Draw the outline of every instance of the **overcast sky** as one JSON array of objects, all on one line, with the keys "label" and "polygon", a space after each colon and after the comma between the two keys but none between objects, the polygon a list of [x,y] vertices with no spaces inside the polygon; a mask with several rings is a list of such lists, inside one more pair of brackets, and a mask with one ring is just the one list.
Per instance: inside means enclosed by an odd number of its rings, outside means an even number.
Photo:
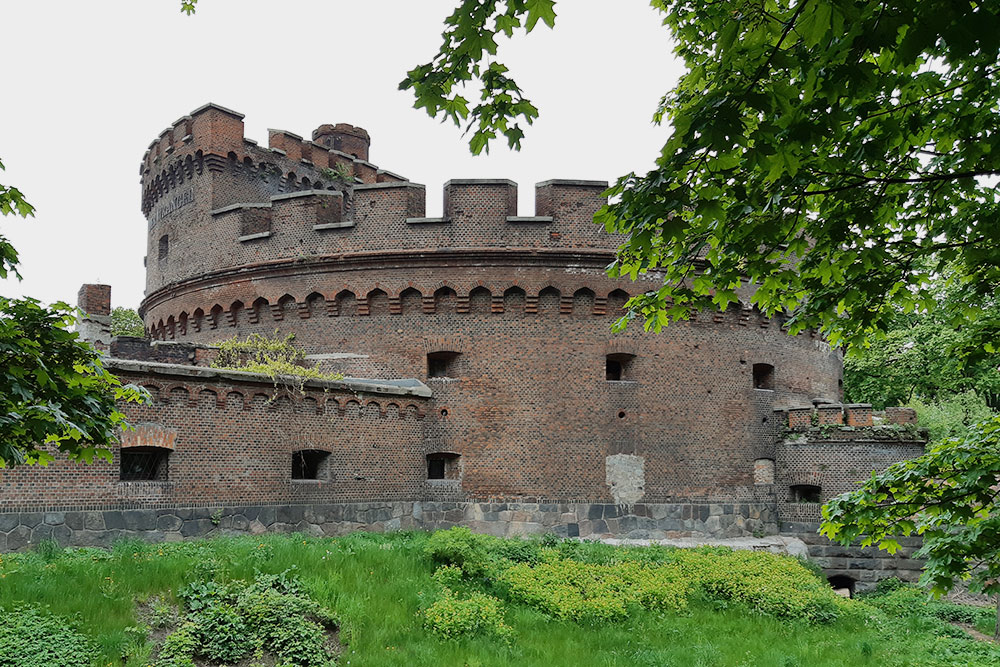
[{"label": "overcast sky", "polygon": [[245,114],[246,136],[267,145],[267,128],[285,129],[308,138],[319,124],[345,122],[366,128],[372,137],[371,162],[427,186],[428,216],[441,215],[441,185],[450,178],[509,178],[518,182],[520,215],[533,215],[533,183],[552,178],[612,180],[625,172],[649,170],[668,132],[649,121],[658,99],[681,73],[657,13],[642,0],[611,3],[594,0],[564,0],[557,4],[556,30],[540,29],[501,44],[500,57],[542,113],[516,154],[497,143],[489,156],[471,157],[459,130],[412,108],[412,95],[396,89],[407,70],[430,59],[439,45],[442,22],[456,4],[448,0],[352,0],[203,0],[195,17],[181,15],[178,0],[126,0],[95,3],[78,0],[7,2],[0,8],[0,62],[4,63],[4,93],[0,108],[0,183],[17,186],[37,209],[34,219],[1,218],[0,229],[20,251],[23,282],[0,282],[0,294],[74,303],[79,286],[89,281],[111,284],[113,305],[136,307],[144,295],[145,222],[140,211],[139,161],[150,142],[176,119],[211,101]]}]

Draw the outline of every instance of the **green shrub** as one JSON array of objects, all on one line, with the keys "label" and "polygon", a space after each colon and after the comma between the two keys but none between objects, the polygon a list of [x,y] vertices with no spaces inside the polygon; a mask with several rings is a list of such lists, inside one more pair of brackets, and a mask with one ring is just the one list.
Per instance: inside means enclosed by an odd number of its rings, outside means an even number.
[{"label": "green shrub", "polygon": [[[475,535],[465,527],[433,534],[426,549],[435,561],[461,569],[467,578],[481,578],[485,584],[496,586],[513,601],[522,602],[556,618],[598,622],[620,620],[630,616],[633,608],[675,611],[683,609],[694,594],[718,605],[736,604],[760,614],[781,619],[795,619],[813,623],[828,623],[848,614],[866,615],[863,608],[837,596],[822,577],[795,558],[763,552],[736,551],[718,547],[682,549],[660,547],[623,549],[566,540],[548,549],[537,543]],[[447,571],[437,575],[442,584],[456,582],[455,572]]]},{"label": "green shrub", "polygon": [[92,643],[62,618],[35,607],[20,607],[0,614],[0,667],[50,667],[56,665],[63,667],[89,667],[94,649]]},{"label": "green shrub", "polygon": [[995,609],[962,605],[932,598],[927,591],[901,581],[894,588],[892,584],[885,585],[880,593],[878,586],[874,593],[864,598],[868,603],[892,617],[901,618],[919,616],[934,618],[947,623],[957,622],[973,624],[988,623],[995,615]]},{"label": "green shrub", "polygon": [[251,651],[268,652],[281,664],[302,667],[316,667],[328,665],[333,658],[325,646],[325,628],[336,625],[332,615],[304,593],[297,578],[286,571],[276,575],[259,575],[251,582],[239,580],[224,584],[214,581],[195,580],[178,591],[187,613],[185,623],[165,641],[158,667],[189,667],[193,658],[198,657],[222,663],[235,663],[249,655]]},{"label": "green shrub", "polygon": [[456,639],[469,636],[481,635],[509,643],[513,637],[513,631],[504,622],[504,612],[502,602],[494,597],[480,593],[472,593],[466,598],[460,598],[448,588],[444,588],[440,597],[423,611],[425,626],[441,639]]},{"label": "green shrub", "polygon": [[438,531],[431,536],[425,548],[427,553],[436,563],[455,566],[463,571],[469,577],[484,576],[488,570],[506,567],[505,562],[539,562],[542,549],[540,543],[517,539],[505,539],[474,533],[466,527],[455,527],[446,531]]},{"label": "green shrub", "polygon": [[689,584],[681,578],[675,568],[647,566],[636,562],[627,562],[614,565],[589,564],[565,559],[557,559],[534,566],[524,563],[514,565],[500,574],[499,583],[505,588],[512,600],[527,604],[556,618],[599,622],[619,620],[629,617],[630,607],[634,606],[648,609],[679,610],[686,606]]},{"label": "green shrub", "polygon": [[757,613],[782,619],[798,619],[816,623],[832,622],[849,609],[851,603],[836,595],[825,581],[821,581],[795,558],[763,552],[737,551],[721,554],[700,549],[678,550],[672,565],[677,567],[709,600],[738,603]]}]

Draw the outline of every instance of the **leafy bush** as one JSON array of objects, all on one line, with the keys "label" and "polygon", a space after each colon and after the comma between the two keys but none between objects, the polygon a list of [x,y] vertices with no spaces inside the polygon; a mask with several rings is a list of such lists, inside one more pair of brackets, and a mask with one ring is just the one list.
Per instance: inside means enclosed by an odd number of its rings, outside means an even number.
[{"label": "leafy bush", "polygon": [[336,625],[332,615],[304,593],[297,578],[287,572],[276,575],[259,575],[251,582],[239,580],[224,584],[213,581],[195,580],[177,592],[187,612],[185,623],[167,638],[162,649],[159,667],[188,667],[195,656],[223,663],[236,663],[254,651],[271,653],[282,665],[309,667],[330,665],[333,657],[325,646],[325,627]]},{"label": "leafy bush", "polygon": [[883,584],[881,588],[877,587],[875,592],[863,597],[866,602],[893,617],[900,618],[918,616],[932,617],[948,623],[958,622],[976,625],[985,624],[992,620],[995,614],[995,609],[957,604],[932,598],[927,591],[895,579],[898,584]]},{"label": "leafy bush", "polygon": [[681,578],[677,569],[668,566],[652,567],[634,562],[625,562],[613,565],[592,564],[560,558],[534,566],[524,563],[514,565],[500,574],[499,583],[506,588],[511,599],[536,608],[556,618],[598,622],[620,620],[629,616],[630,607],[634,606],[648,609],[679,610],[686,606],[691,584]]},{"label": "leafy bush", "polygon": [[797,619],[815,623],[831,623],[851,609],[851,603],[836,595],[825,581],[819,579],[795,558],[765,552],[733,551],[722,554],[698,549],[678,550],[674,561],[667,567],[676,566],[709,600],[739,603],[758,613],[783,619]]},{"label": "leafy bush", "polygon": [[270,338],[257,334],[252,334],[243,340],[236,337],[218,343],[219,351],[217,357],[212,363],[212,367],[240,370],[268,375],[273,378],[280,376],[295,376],[303,379],[337,380],[344,379],[341,373],[325,373],[315,368],[307,367],[304,352],[294,344],[294,333],[280,339],[275,331],[275,336]]},{"label": "leafy bush", "polygon": [[91,656],[94,650],[92,643],[63,619],[36,607],[20,607],[0,614],[0,667],[49,667],[56,665],[63,667],[88,667],[91,663]]},{"label": "leafy bush", "polygon": [[439,531],[433,534],[425,547],[426,551],[436,563],[455,566],[471,577],[483,576],[489,569],[506,567],[505,563],[535,563],[540,560],[541,548],[540,543],[517,539],[506,539],[474,533],[466,527],[459,526],[446,531]]},{"label": "leafy bush", "polygon": [[931,442],[938,442],[948,437],[963,438],[970,432],[970,427],[997,414],[988,406],[984,397],[972,390],[947,396],[941,397],[936,400],[913,400],[908,405],[916,410],[919,425],[928,429]]},{"label": "leafy bush", "polygon": [[466,598],[459,598],[450,588],[444,588],[440,597],[423,611],[425,626],[441,639],[456,639],[467,636],[482,635],[509,643],[513,637],[513,630],[504,623],[504,612],[502,603],[498,598],[480,593],[472,593]]},{"label": "leafy bush", "polygon": [[[557,618],[599,622],[620,620],[630,616],[633,608],[681,611],[695,594],[718,605],[738,604],[760,614],[782,619],[797,619],[812,623],[829,623],[845,615],[865,613],[860,606],[838,597],[823,578],[794,558],[763,552],[735,551],[722,547],[683,549],[660,547],[624,548],[568,540],[548,549],[535,542],[505,539],[475,534],[465,527],[434,533],[427,543],[427,552],[436,562],[460,569],[464,576],[494,586],[512,601],[524,603]],[[456,586],[455,572],[448,571],[436,575],[441,583]]]}]

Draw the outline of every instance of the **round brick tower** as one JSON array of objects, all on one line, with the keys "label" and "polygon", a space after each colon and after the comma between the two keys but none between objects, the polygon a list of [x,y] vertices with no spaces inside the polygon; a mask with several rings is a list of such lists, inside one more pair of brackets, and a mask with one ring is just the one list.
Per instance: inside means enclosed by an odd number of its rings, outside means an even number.
[{"label": "round brick tower", "polygon": [[[646,334],[637,325],[618,335],[609,330],[630,295],[656,287],[655,277],[635,283],[609,279],[604,271],[619,242],[592,223],[606,182],[553,180],[537,184],[535,216],[517,216],[517,184],[506,180],[452,180],[444,185],[444,217],[425,217],[425,188],[367,162],[370,139],[363,129],[344,124],[320,126],[309,142],[289,132],[271,130],[267,149],[243,137],[242,115],[208,104],[177,121],[152,144],[142,163],[143,211],[148,221],[147,294],[140,311],[153,338],[208,343],[251,333],[292,333],[314,360],[349,376],[385,379],[418,378],[434,392],[422,426],[428,465],[428,495],[458,500],[515,498],[522,502],[715,503],[721,508],[716,532],[734,536],[773,526],[775,519],[752,508],[774,506],[774,486],[765,479],[780,426],[772,411],[840,397],[841,356],[815,335],[787,336],[779,322],[746,307],[699,315],[660,334]],[[705,517],[678,517],[679,522],[713,523],[707,509]]]}]

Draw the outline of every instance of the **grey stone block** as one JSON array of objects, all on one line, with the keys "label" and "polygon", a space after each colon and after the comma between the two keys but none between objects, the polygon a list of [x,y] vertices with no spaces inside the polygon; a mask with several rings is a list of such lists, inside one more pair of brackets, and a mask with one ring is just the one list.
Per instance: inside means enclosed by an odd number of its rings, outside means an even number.
[{"label": "grey stone block", "polygon": [[156,520],[156,529],[160,531],[171,532],[175,532],[180,530],[184,522],[177,516],[170,514],[160,515]]},{"label": "grey stone block", "polygon": [[277,514],[276,508],[272,506],[264,506],[266,507],[261,507],[258,513],[257,520],[258,521],[265,526],[269,526],[275,523]]},{"label": "grey stone block", "polygon": [[16,526],[20,525],[19,516],[18,514],[0,514],[0,532],[5,533],[13,530]]},{"label": "grey stone block", "polygon": [[24,513],[20,514],[20,524],[27,527],[32,528],[42,523],[44,516],[41,512],[32,512],[30,513]]},{"label": "grey stone block", "polygon": [[580,535],[579,524],[577,523],[570,523],[566,525],[566,535],[569,537],[577,537]]},{"label": "grey stone block", "polygon": [[126,529],[140,531],[155,530],[157,520],[153,512],[148,510],[140,510],[126,510],[122,512],[123,520]]},{"label": "grey stone block", "polygon": [[281,506],[277,509],[276,522],[283,523],[296,524],[303,520],[305,515],[305,508],[302,506]]},{"label": "grey stone block", "polygon": [[46,512],[43,520],[45,524],[52,525],[60,525],[65,523],[65,513],[61,512]]},{"label": "grey stone block", "polygon": [[65,546],[71,543],[73,531],[67,524],[53,526],[52,537],[61,545]]},{"label": "grey stone block", "polygon": [[215,527],[209,519],[191,519],[183,522],[179,532],[183,537],[199,537],[209,534]]},{"label": "grey stone block", "polygon": [[11,530],[7,535],[7,549],[12,551],[26,548],[32,541],[32,531],[28,526],[20,525]]},{"label": "grey stone block", "polygon": [[84,523],[83,528],[88,531],[103,531],[106,527],[103,513],[98,511],[91,511],[84,514]]},{"label": "grey stone block", "polygon": [[124,518],[121,511],[113,510],[111,511],[103,511],[104,523],[107,530],[118,530],[125,529],[125,525]]},{"label": "grey stone block", "polygon": [[67,526],[72,530],[82,530],[84,527],[84,521],[85,513],[78,511],[65,512],[65,525]]}]

